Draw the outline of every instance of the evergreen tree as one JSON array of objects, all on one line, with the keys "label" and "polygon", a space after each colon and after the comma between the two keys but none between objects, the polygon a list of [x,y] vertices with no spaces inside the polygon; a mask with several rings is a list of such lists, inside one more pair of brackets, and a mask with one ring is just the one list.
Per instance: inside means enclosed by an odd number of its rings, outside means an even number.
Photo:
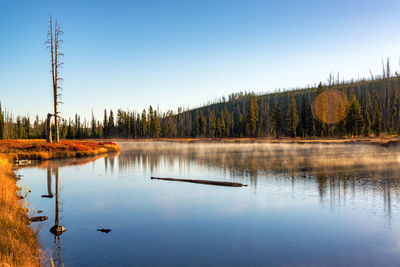
[{"label": "evergreen tree", "polygon": [[176,137],[176,128],[174,116],[173,112],[171,110],[167,112],[165,122],[166,120],[166,124],[165,124],[167,127],[166,135],[171,138]]},{"label": "evergreen tree", "polygon": [[272,120],[272,125],[273,133],[275,137],[279,137],[280,136],[281,126],[281,110],[276,100],[274,103],[274,107],[273,107],[271,116]]},{"label": "evergreen tree", "polygon": [[315,134],[314,120],[312,112],[311,105],[310,106],[307,102],[306,107],[306,119],[306,135],[309,136],[314,136]]},{"label": "evergreen tree", "polygon": [[373,120],[373,125],[372,127],[374,132],[376,136],[379,136],[381,134],[382,130],[382,123],[381,112],[379,104],[376,98],[375,101],[374,115]]},{"label": "evergreen tree", "polygon": [[371,133],[371,120],[369,115],[367,111],[365,115],[364,127],[363,132],[364,136],[368,137]]},{"label": "evergreen tree", "polygon": [[136,137],[142,137],[141,126],[141,121],[140,117],[141,118],[139,113],[137,113],[136,122],[136,130],[135,128],[136,133]]},{"label": "evergreen tree", "polygon": [[221,111],[220,115],[217,120],[217,124],[216,135],[218,137],[222,137],[220,138],[224,137],[225,129],[225,122],[224,120],[223,111]]},{"label": "evergreen tree", "polygon": [[324,136],[326,133],[327,110],[327,102],[326,95],[322,93],[325,91],[322,85],[322,83],[319,83],[317,90],[317,95],[319,102],[315,101],[314,104],[314,116],[316,117],[315,124],[315,132],[317,136]]},{"label": "evergreen tree", "polygon": [[108,133],[111,137],[114,133],[114,126],[115,128],[114,119],[113,112],[111,109],[110,112],[108,122]]},{"label": "evergreen tree", "polygon": [[208,135],[209,137],[213,137],[215,136],[216,128],[216,119],[214,110],[212,110],[209,112],[208,123]]},{"label": "evergreen tree", "polygon": [[147,135],[148,127],[147,120],[146,111],[145,108],[142,112],[141,119],[141,123],[140,127],[141,137],[146,137]]},{"label": "evergreen tree", "polygon": [[[229,137],[230,135],[230,129],[232,125],[232,120],[227,108],[226,104],[223,111],[225,125],[224,134],[225,137]],[[205,118],[204,120],[206,121]]]},{"label": "evergreen tree", "polygon": [[[103,133],[104,137],[109,137],[109,130],[108,126],[109,128],[108,122],[107,111],[105,108],[104,112],[103,127]],[[72,132],[71,133],[72,135]]]},{"label": "evergreen tree", "polygon": [[297,128],[299,120],[299,118],[297,110],[297,105],[293,95],[290,98],[290,100],[286,116],[286,124],[288,133],[293,137],[296,137]]},{"label": "evergreen tree", "polygon": [[149,108],[148,117],[148,135],[151,137],[155,137],[155,127],[154,114],[152,106],[150,104]]},{"label": "evergreen tree", "polygon": [[363,134],[364,120],[362,113],[361,107],[355,94],[353,94],[349,111],[348,118],[349,127],[348,128],[350,132],[353,136],[357,136]]},{"label": "evergreen tree", "polygon": [[396,119],[398,111],[398,91],[396,87],[393,92],[393,96],[391,106],[392,104],[391,125],[391,131],[397,131],[397,124],[396,126],[397,119]]},{"label": "evergreen tree", "polygon": [[308,136],[307,129],[307,122],[310,118],[306,117],[308,116],[308,111],[307,113],[308,106],[305,95],[303,95],[302,100],[301,110],[300,115],[300,120],[299,124],[302,137],[305,137],[307,134]]},{"label": "evergreen tree", "polygon": [[178,108],[177,123],[177,136],[180,138],[184,137],[183,136],[182,118],[182,108]]},{"label": "evergreen tree", "polygon": [[155,138],[159,138],[161,133],[161,126],[158,114],[155,110],[154,112],[154,136]]},{"label": "evergreen tree", "polygon": [[249,105],[247,115],[247,123],[246,128],[248,136],[255,137],[257,132],[256,133],[258,118],[258,110],[257,99],[255,95],[251,95],[249,101]]},{"label": "evergreen tree", "polygon": [[93,113],[93,109],[92,112],[91,127],[91,137],[94,138],[98,137],[96,131],[97,133],[97,127],[95,118]]},{"label": "evergreen tree", "polygon": [[197,135],[203,137],[205,134],[207,129],[206,120],[206,119],[201,110],[197,114],[196,123],[197,121]]}]

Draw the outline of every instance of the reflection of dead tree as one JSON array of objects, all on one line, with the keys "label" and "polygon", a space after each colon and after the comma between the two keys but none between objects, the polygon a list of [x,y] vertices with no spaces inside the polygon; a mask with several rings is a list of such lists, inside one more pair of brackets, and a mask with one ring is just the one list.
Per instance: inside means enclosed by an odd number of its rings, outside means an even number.
[{"label": "reflection of dead tree", "polygon": [[[59,61],[59,57],[64,55],[59,51],[62,41],[59,37],[64,33],[60,30],[60,26],[56,21],[53,28],[52,18],[50,15],[50,23],[49,27],[47,44],[51,51],[51,62],[52,84],[53,88],[54,108],[54,112],[53,117],[54,115],[55,129],[55,142],[59,142],[59,119],[58,104],[62,102],[59,101],[61,95],[58,90],[58,89],[62,90],[58,82],[62,82],[62,78],[59,75],[58,67],[61,67],[64,63]],[[47,126],[48,142],[51,142],[51,114],[48,114],[47,122]]]},{"label": "reflection of dead tree", "polygon": [[55,177],[55,189],[56,193],[55,204],[55,224],[50,230],[50,232],[57,236],[58,235],[62,234],[65,230],[66,231],[65,227],[62,226],[61,227],[59,217],[60,219],[59,212],[59,169],[58,167],[54,169]]},{"label": "reflection of dead tree", "polygon": [[52,175],[53,169],[50,167],[48,167],[47,170],[47,189],[48,193],[47,195],[43,195],[41,196],[47,198],[51,198],[53,197],[52,188]]}]

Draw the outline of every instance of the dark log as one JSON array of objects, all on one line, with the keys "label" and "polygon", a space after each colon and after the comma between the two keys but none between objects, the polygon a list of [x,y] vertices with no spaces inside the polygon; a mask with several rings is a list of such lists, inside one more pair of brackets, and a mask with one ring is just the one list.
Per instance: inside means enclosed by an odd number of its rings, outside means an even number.
[{"label": "dark log", "polygon": [[102,229],[98,229],[96,230],[104,233],[108,233],[112,231],[113,230],[106,228],[108,229],[100,228]]},{"label": "dark log", "polygon": [[239,183],[233,182],[216,181],[208,180],[203,180],[185,179],[167,178],[151,177],[151,179],[161,180],[170,181],[186,182],[190,183],[194,183],[203,184],[220,186],[237,187],[247,186],[247,185]]}]

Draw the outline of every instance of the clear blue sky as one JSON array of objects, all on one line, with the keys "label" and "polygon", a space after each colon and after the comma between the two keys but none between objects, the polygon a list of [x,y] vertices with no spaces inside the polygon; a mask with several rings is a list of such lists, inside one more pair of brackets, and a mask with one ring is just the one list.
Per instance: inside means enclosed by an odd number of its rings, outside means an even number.
[{"label": "clear blue sky", "polygon": [[298,87],[325,81],[330,72],[338,72],[346,79],[369,76],[369,68],[375,73],[381,73],[381,59],[391,57],[393,70],[399,69],[400,44],[400,1],[378,1],[358,0],[326,1],[320,0],[306,1],[220,1],[216,0],[156,1],[30,1],[0,0],[0,101],[15,114],[45,116],[52,108],[49,55],[45,47],[49,14],[58,19],[65,34],[64,39],[65,66],[63,70],[64,84],[62,117],[72,116],[75,112],[88,117],[93,109],[97,117],[102,118],[103,108],[115,110],[119,108],[141,110],[151,104],[164,111],[182,106],[196,106],[230,93],[243,90],[261,92],[267,92],[282,88]]}]

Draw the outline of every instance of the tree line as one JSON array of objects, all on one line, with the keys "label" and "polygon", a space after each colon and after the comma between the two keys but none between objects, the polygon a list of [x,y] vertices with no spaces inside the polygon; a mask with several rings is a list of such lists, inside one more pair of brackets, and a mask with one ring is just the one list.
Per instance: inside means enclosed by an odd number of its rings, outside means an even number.
[{"label": "tree line", "polygon": [[[258,94],[243,92],[232,94],[227,99],[223,98],[221,102],[210,104],[195,109],[185,110],[179,107],[176,113],[170,110],[162,113],[151,106],[141,112],[118,109],[115,115],[112,110],[104,110],[104,116],[101,121],[92,116],[91,120],[81,119],[77,113],[73,119],[60,119],[60,137],[70,139],[99,138],[155,138],[214,137],[265,137],[269,136],[278,137],[284,136],[297,137],[335,137],[378,136],[382,134],[399,134],[400,130],[399,101],[398,102],[400,75],[396,72],[393,76],[390,72],[390,65],[388,61],[383,70],[383,75],[365,80],[341,82],[330,76],[327,83],[313,87],[283,92],[278,92],[267,94]],[[14,117],[6,111],[1,110],[0,104],[0,138],[46,138],[46,120],[41,120],[37,115],[33,123],[25,116]]]}]

